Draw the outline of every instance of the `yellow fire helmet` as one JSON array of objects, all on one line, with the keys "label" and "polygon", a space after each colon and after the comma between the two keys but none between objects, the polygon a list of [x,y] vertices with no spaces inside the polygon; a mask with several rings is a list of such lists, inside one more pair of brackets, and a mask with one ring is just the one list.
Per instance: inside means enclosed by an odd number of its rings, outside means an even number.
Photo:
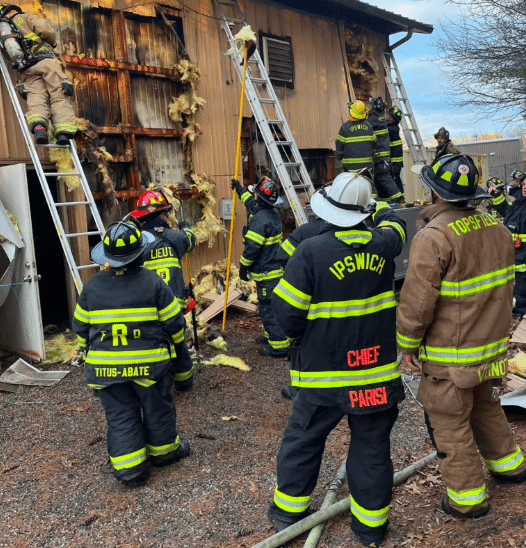
[{"label": "yellow fire helmet", "polygon": [[350,118],[356,119],[360,120],[366,118],[366,110],[365,106],[363,102],[358,100],[349,105],[349,112]]}]

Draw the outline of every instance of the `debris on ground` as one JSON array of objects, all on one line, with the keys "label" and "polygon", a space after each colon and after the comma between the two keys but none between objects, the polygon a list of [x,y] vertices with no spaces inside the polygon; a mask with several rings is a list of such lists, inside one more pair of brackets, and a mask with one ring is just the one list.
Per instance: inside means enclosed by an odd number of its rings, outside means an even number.
[{"label": "debris on ground", "polygon": [[62,334],[49,338],[45,339],[45,347],[46,359],[43,364],[49,364],[56,363],[60,364],[64,363],[68,363],[77,356],[78,350],[78,343],[75,336],[68,336],[73,333],[67,329],[66,335]]},{"label": "debris on ground", "polygon": [[251,369],[240,357],[229,356],[225,354],[218,354],[213,358],[209,360],[202,362],[206,365],[224,365],[228,366],[244,371],[250,371]]}]

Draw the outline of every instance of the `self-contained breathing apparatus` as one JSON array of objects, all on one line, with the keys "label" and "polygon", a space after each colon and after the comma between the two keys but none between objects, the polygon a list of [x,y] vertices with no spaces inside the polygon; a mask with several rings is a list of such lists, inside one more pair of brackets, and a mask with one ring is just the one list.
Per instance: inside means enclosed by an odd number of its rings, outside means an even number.
[{"label": "self-contained breathing apparatus", "polygon": [[20,73],[22,73],[29,68],[46,58],[55,58],[55,54],[51,52],[31,53],[31,48],[33,45],[33,40],[24,38],[20,31],[13,20],[18,14],[23,13],[19,6],[6,4],[0,8],[0,46],[7,54],[12,62],[12,66]]}]

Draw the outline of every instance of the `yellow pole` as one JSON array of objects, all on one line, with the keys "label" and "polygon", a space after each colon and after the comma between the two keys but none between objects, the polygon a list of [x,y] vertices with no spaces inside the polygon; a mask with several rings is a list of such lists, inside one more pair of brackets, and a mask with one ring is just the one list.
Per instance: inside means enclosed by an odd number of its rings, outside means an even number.
[{"label": "yellow pole", "polygon": [[[230,228],[228,252],[227,261],[224,304],[222,324],[222,332],[225,332],[226,317],[228,297],[231,258],[232,252],[232,245],[235,214],[236,193],[233,189],[232,214]],[[245,85],[247,66],[247,54],[248,48],[246,43],[245,45],[242,83],[241,90],[239,114],[238,129],[236,154],[235,165],[234,179],[238,179],[240,150],[241,146],[242,118],[245,89]]]}]

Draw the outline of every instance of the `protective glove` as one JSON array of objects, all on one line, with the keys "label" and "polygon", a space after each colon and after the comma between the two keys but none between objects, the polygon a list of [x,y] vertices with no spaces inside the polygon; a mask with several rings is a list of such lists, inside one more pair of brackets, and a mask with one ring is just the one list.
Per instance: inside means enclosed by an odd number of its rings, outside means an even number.
[{"label": "protective glove", "polygon": [[190,228],[190,224],[188,222],[184,221],[180,221],[178,224],[179,231],[180,230],[182,230],[186,228]]},{"label": "protective glove", "polygon": [[231,188],[234,190],[238,189],[242,186],[240,182],[239,181],[235,179],[231,179]]},{"label": "protective glove", "polygon": [[239,272],[239,276],[241,280],[245,281],[249,281],[248,272],[248,267],[244,266],[245,265],[240,265]]}]

